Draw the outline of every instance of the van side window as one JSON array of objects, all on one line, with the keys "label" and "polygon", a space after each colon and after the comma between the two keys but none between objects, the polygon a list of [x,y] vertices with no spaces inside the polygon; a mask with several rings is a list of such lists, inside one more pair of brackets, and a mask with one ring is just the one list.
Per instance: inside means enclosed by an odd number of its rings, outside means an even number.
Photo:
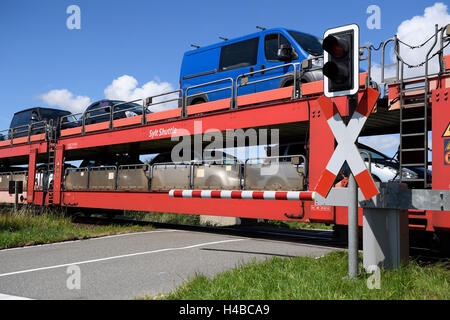
[{"label": "van side window", "polygon": [[219,67],[220,71],[230,70],[231,69],[254,65],[257,63],[258,42],[258,38],[251,39],[232,44],[222,47]]},{"label": "van side window", "polygon": [[290,43],[283,35],[276,33],[278,34],[270,34],[265,36],[264,43],[264,48],[265,56],[267,61],[280,61],[278,58],[278,50],[281,44],[290,44]]}]

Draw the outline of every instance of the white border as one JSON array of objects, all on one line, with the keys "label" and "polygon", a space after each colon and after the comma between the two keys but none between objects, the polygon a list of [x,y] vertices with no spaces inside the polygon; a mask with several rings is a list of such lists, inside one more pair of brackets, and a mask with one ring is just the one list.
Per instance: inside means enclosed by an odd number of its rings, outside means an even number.
[{"label": "white border", "polygon": [[11,295],[3,294],[0,293],[0,301],[5,300],[34,300],[29,298],[16,296]]},{"label": "white border", "polygon": [[[347,25],[335,28],[329,29],[324,33],[323,39],[325,39],[329,34],[334,33],[342,32],[350,30],[354,30],[354,39],[353,48],[354,52],[353,53],[357,60],[357,66],[354,70],[354,83],[352,89],[343,91],[333,92],[329,92],[328,85],[328,78],[323,74],[324,80],[324,92],[325,96],[329,98],[356,94],[359,90],[359,45],[360,41],[359,36],[359,26],[356,24]],[[324,51],[324,65],[328,61],[329,57],[328,56],[328,52]]]}]

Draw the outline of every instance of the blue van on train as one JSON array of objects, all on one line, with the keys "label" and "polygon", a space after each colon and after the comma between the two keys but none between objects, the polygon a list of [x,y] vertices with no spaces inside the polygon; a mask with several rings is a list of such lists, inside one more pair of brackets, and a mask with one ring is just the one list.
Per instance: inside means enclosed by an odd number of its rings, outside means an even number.
[{"label": "blue van on train", "polygon": [[[219,90],[231,86],[231,78],[234,82],[240,74],[262,71],[248,76],[245,80],[249,83],[256,81],[256,83],[238,87],[237,95],[243,95],[293,85],[293,66],[290,65],[267,71],[262,70],[290,63],[298,63],[312,56],[319,56],[323,55],[322,40],[312,35],[284,28],[273,28],[230,40],[185,52],[182,63],[180,77],[180,88],[184,90],[187,97],[187,106],[231,97],[230,90]],[[302,75],[301,82],[311,82],[323,79],[321,68],[312,69]],[[280,78],[259,82],[257,81],[278,76],[282,76]],[[219,83],[215,83],[205,86],[200,85],[221,80],[228,79]]]}]

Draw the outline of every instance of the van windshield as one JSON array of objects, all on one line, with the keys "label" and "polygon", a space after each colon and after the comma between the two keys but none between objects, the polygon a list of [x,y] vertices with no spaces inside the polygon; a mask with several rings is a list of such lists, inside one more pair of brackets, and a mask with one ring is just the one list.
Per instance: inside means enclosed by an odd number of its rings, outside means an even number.
[{"label": "van windshield", "polygon": [[287,31],[303,49],[312,55],[316,56],[321,55],[323,54],[323,50],[321,40],[313,36],[299,32],[295,31]]}]

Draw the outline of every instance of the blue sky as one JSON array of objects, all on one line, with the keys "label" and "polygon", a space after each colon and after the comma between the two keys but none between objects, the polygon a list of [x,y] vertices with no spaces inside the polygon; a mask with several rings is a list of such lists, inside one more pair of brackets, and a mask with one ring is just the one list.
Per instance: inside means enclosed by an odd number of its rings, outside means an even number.
[{"label": "blue sky", "polygon": [[[378,43],[394,35],[401,22],[417,15],[423,15],[425,8],[434,5],[434,1],[285,1],[281,0],[173,1],[154,1],[132,0],[125,1],[87,0],[78,1],[52,0],[29,1],[19,0],[0,0],[0,95],[1,99],[0,128],[7,128],[13,113],[23,108],[46,105],[40,96],[52,90],[68,89],[75,96],[89,97],[93,101],[105,97],[105,90],[114,80],[125,75],[133,77],[140,87],[150,81],[170,83],[174,88],[178,86],[179,70],[183,53],[190,49],[190,44],[206,45],[219,41],[218,36],[231,38],[254,32],[256,25],[267,27],[288,27],[320,36],[328,28],[351,23],[359,23],[361,30],[361,43]],[[66,8],[74,3],[81,8],[81,30],[69,30],[66,26],[67,15]],[[365,26],[369,15],[365,12],[370,5],[378,5],[381,10],[381,29],[370,30]]]}]

